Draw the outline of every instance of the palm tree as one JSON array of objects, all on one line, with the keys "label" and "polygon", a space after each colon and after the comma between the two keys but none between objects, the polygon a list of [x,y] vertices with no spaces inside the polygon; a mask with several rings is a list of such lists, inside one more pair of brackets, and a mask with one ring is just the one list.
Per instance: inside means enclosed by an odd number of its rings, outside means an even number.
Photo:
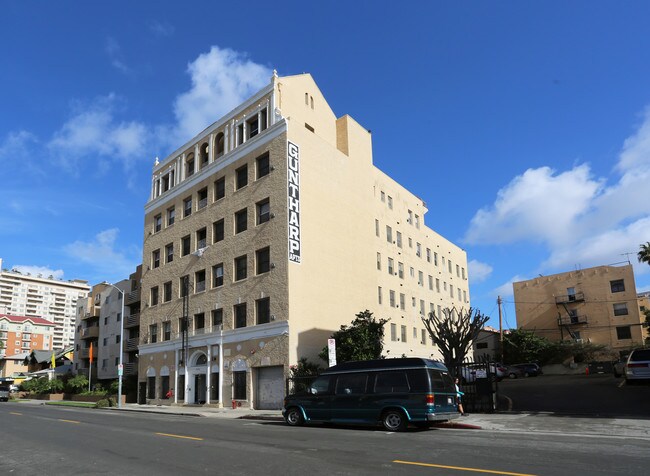
[{"label": "palm tree", "polygon": [[640,250],[637,255],[639,263],[640,262],[644,262],[650,265],[650,242],[645,243],[647,244],[641,244],[640,246]]}]

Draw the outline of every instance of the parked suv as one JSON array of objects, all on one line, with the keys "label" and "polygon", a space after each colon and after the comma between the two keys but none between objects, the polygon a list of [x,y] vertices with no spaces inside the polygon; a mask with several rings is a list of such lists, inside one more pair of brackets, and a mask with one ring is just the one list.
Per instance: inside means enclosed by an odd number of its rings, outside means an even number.
[{"label": "parked suv", "polygon": [[459,416],[456,404],[456,390],[448,370],[442,363],[423,358],[397,358],[376,360],[347,362],[329,368],[315,379],[308,390],[285,398],[282,413],[288,426],[296,426],[313,422],[326,422],[348,424],[382,425],[387,431],[403,431],[410,423],[420,427],[426,427],[432,422],[450,420]]},{"label": "parked suv", "polygon": [[624,370],[624,375],[626,382],[641,380],[650,379],[650,349],[635,349],[629,354]]}]

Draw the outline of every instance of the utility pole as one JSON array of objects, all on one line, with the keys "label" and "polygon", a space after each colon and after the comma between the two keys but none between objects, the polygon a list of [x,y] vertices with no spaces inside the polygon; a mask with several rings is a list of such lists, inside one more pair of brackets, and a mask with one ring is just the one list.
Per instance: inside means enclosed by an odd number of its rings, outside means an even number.
[{"label": "utility pole", "polygon": [[502,302],[500,295],[497,299],[499,317],[499,321],[500,343],[500,348],[501,358],[500,360],[503,365],[504,362],[504,341],[503,337],[502,316],[502,310],[501,306]]}]

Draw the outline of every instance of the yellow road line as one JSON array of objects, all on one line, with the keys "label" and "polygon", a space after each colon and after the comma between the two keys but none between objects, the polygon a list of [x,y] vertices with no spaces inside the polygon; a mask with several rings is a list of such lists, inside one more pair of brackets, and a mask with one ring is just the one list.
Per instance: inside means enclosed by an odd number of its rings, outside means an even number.
[{"label": "yellow road line", "polygon": [[70,420],[63,419],[59,419],[59,421],[78,424],[80,423],[80,421]]},{"label": "yellow road line", "polygon": [[154,433],[161,436],[173,437],[174,438],[186,439],[202,441],[204,439],[202,438],[194,437],[178,435],[173,434],[161,433]]},{"label": "yellow road line", "polygon": [[510,476],[535,476],[535,475],[519,473],[491,470],[472,468],[453,466],[433,464],[427,463],[411,462],[398,460],[394,460],[393,463],[431,467],[446,469],[450,469],[462,471],[468,471],[486,473],[503,475]]},{"label": "yellow road line", "polygon": [[10,414],[14,415],[18,415],[22,416],[22,413],[14,412],[10,412]]}]

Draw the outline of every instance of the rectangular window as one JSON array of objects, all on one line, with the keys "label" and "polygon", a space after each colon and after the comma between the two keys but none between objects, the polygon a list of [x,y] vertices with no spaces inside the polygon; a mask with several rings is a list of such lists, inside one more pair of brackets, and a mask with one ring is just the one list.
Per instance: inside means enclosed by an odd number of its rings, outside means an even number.
[{"label": "rectangular window", "polygon": [[452,264],[451,260],[448,260],[448,271],[451,275],[452,273]]},{"label": "rectangular window", "polygon": [[200,228],[196,233],[196,245],[197,249],[205,248],[207,245],[206,240],[207,242],[207,232],[206,228]]},{"label": "rectangular window", "polygon": [[223,310],[224,309],[220,308],[219,309],[215,309],[211,311],[212,315],[212,326],[214,327],[223,325]]},{"label": "rectangular window", "polygon": [[428,286],[429,290],[433,290],[433,277],[430,275],[428,275]]},{"label": "rectangular window", "polygon": [[247,255],[243,255],[234,259],[235,281],[239,281],[247,278]]},{"label": "rectangular window", "polygon": [[248,137],[249,139],[254,137],[255,136],[259,133],[259,124],[258,117],[259,116],[255,115],[254,116],[246,121],[247,127]]},{"label": "rectangular window", "polygon": [[222,177],[215,181],[215,201],[219,200],[225,197],[225,177]]},{"label": "rectangular window", "polygon": [[154,232],[158,232],[161,231],[162,227],[162,215],[159,214],[154,217]]},{"label": "rectangular window", "polygon": [[415,216],[415,225],[418,230],[420,227],[420,219],[418,215],[416,213]]},{"label": "rectangular window", "polygon": [[407,342],[407,328],[405,325],[401,325],[401,341],[403,342]]},{"label": "rectangular window", "polygon": [[627,303],[615,303],[614,305],[613,303],[614,314],[615,316],[628,315]]},{"label": "rectangular window", "polygon": [[264,324],[269,323],[271,319],[270,316],[270,298],[266,297],[268,298],[264,298],[256,300],[256,314],[257,324]]},{"label": "rectangular window", "polygon": [[417,257],[421,257],[421,245],[420,243],[416,243],[416,255]]},{"label": "rectangular window", "polygon": [[392,323],[391,322],[390,329],[390,335],[391,341],[397,341],[397,328],[396,324]]},{"label": "rectangular window", "polygon": [[156,343],[157,341],[157,324],[153,324],[151,325],[150,326],[150,342],[152,343]]},{"label": "rectangular window", "polygon": [[239,190],[248,184],[248,168],[246,164],[236,170],[235,175],[235,190]]},{"label": "rectangular window", "polygon": [[170,263],[173,262],[174,252],[174,248],[173,243],[169,243],[171,244],[166,245],[165,250],[166,259],[166,263]]},{"label": "rectangular window", "polygon": [[378,288],[378,304],[381,305],[382,303],[382,289],[380,285]]},{"label": "rectangular window", "polygon": [[456,266],[456,273],[457,277],[460,277],[460,268],[458,264]]},{"label": "rectangular window", "polygon": [[208,202],[208,191],[207,187],[205,187],[197,192],[198,204],[197,209],[201,209],[206,207]]},{"label": "rectangular window", "polygon": [[216,243],[221,241],[224,240],[224,219],[221,219],[213,223],[213,243]]},{"label": "rectangular window", "polygon": [[399,248],[402,248],[402,236],[401,232],[397,231],[396,234],[396,243]]},{"label": "rectangular window", "polygon": [[434,265],[437,266],[438,266],[438,256],[437,252],[434,252]]},{"label": "rectangular window", "polygon": [[268,198],[261,201],[256,204],[257,214],[257,225],[270,221],[270,202]]},{"label": "rectangular window", "polygon": [[189,276],[184,276],[179,279],[179,297],[184,297],[188,295],[189,293]]},{"label": "rectangular window", "polygon": [[621,279],[620,280],[616,280],[610,281],[611,292],[614,293],[620,292],[624,292],[625,290],[625,286],[624,281],[625,280]]},{"label": "rectangular window", "polygon": [[631,330],[630,326],[619,326],[621,327],[616,327],[617,337],[618,340],[625,340],[630,339],[632,338],[631,334]]},{"label": "rectangular window", "polygon": [[377,270],[381,270],[381,255],[378,251],[377,256],[377,262],[376,267],[377,265]]},{"label": "rectangular window", "polygon": [[425,304],[424,300],[421,300],[419,301],[420,305],[420,314],[423,315],[425,314]]},{"label": "rectangular window", "polygon": [[151,288],[150,293],[150,305],[153,306],[157,305],[159,300],[159,290],[158,286],[155,286]]},{"label": "rectangular window", "polygon": [[212,269],[212,277],[213,281],[212,283],[212,287],[218,287],[224,285],[224,271],[223,262],[213,266]]},{"label": "rectangular window", "polygon": [[147,377],[147,398],[151,399],[155,399],[156,398],[155,389],[155,384],[156,378],[154,377]]},{"label": "rectangular window", "polygon": [[152,252],[152,268],[154,269],[159,267],[160,265],[160,249],[157,249]]},{"label": "rectangular window", "polygon": [[410,210],[408,210],[408,216],[407,221],[409,224],[413,224],[413,212]]},{"label": "rectangular window", "polygon": [[194,327],[196,332],[197,330],[197,333],[202,333],[202,332],[205,327],[205,314],[203,313],[198,313],[194,315]]},{"label": "rectangular window", "polygon": [[418,283],[420,286],[424,286],[424,280],[423,273],[422,271],[418,271]]},{"label": "rectangular window", "polygon": [[190,216],[192,213],[192,197],[187,197],[183,202],[183,216],[186,217]]},{"label": "rectangular window", "polygon": [[247,227],[247,209],[245,208],[235,213],[235,234],[242,233],[240,232],[246,231]]},{"label": "rectangular window", "polygon": [[440,292],[440,281],[437,277],[435,281],[436,283],[436,290],[439,294]]},{"label": "rectangular window", "polygon": [[170,280],[169,282],[165,282],[163,285],[163,302],[168,302],[172,300],[172,283]]},{"label": "rectangular window", "polygon": [[379,220],[375,219],[375,232],[377,237],[381,236],[380,235],[380,227]]},{"label": "rectangular window", "polygon": [[386,228],[386,234],[387,242],[392,243],[392,229],[391,227],[387,225]]},{"label": "rectangular window", "polygon": [[464,280],[466,279],[465,272],[465,268],[463,267],[461,268],[462,274],[462,279]]},{"label": "rectangular window", "polygon": [[428,248],[426,248],[426,256],[427,262],[431,263],[431,250]]},{"label": "rectangular window", "polygon": [[206,274],[205,270],[202,270],[195,272],[195,293],[197,293],[205,291],[206,287]]},{"label": "rectangular window", "polygon": [[401,293],[400,294],[400,301],[399,305],[400,309],[405,310],[405,294]]},{"label": "rectangular window", "polygon": [[174,224],[175,220],[175,207],[172,207],[167,210],[167,226],[170,226]]},{"label": "rectangular window", "polygon": [[191,250],[191,238],[189,234],[181,239],[181,256],[186,256],[190,254]]},{"label": "rectangular window", "polygon": [[394,275],[394,261],[392,258],[388,258],[388,268],[387,268],[389,276],[390,275]]},{"label": "rectangular window", "polygon": [[398,275],[400,279],[403,279],[404,277],[404,267],[403,263],[399,262],[398,263]]},{"label": "rectangular window", "polygon": [[246,311],[246,303],[242,303],[234,306],[235,328],[242,328],[247,326]]},{"label": "rectangular window", "polygon": [[381,191],[380,196],[382,202],[385,202],[385,192],[383,191]]},{"label": "rectangular window", "polygon": [[256,274],[261,274],[266,273],[270,271],[270,250],[269,246],[264,248],[256,251]]},{"label": "rectangular window", "polygon": [[257,180],[269,174],[270,173],[269,154],[268,152],[256,158],[257,170]]},{"label": "rectangular window", "polygon": [[393,209],[393,200],[391,196],[387,196],[387,202],[389,209]]},{"label": "rectangular window", "polygon": [[466,304],[467,302],[467,294],[466,290],[463,290],[463,300]]},{"label": "rectangular window", "polygon": [[390,290],[389,293],[389,303],[391,307],[395,307],[395,292],[394,290]]}]

